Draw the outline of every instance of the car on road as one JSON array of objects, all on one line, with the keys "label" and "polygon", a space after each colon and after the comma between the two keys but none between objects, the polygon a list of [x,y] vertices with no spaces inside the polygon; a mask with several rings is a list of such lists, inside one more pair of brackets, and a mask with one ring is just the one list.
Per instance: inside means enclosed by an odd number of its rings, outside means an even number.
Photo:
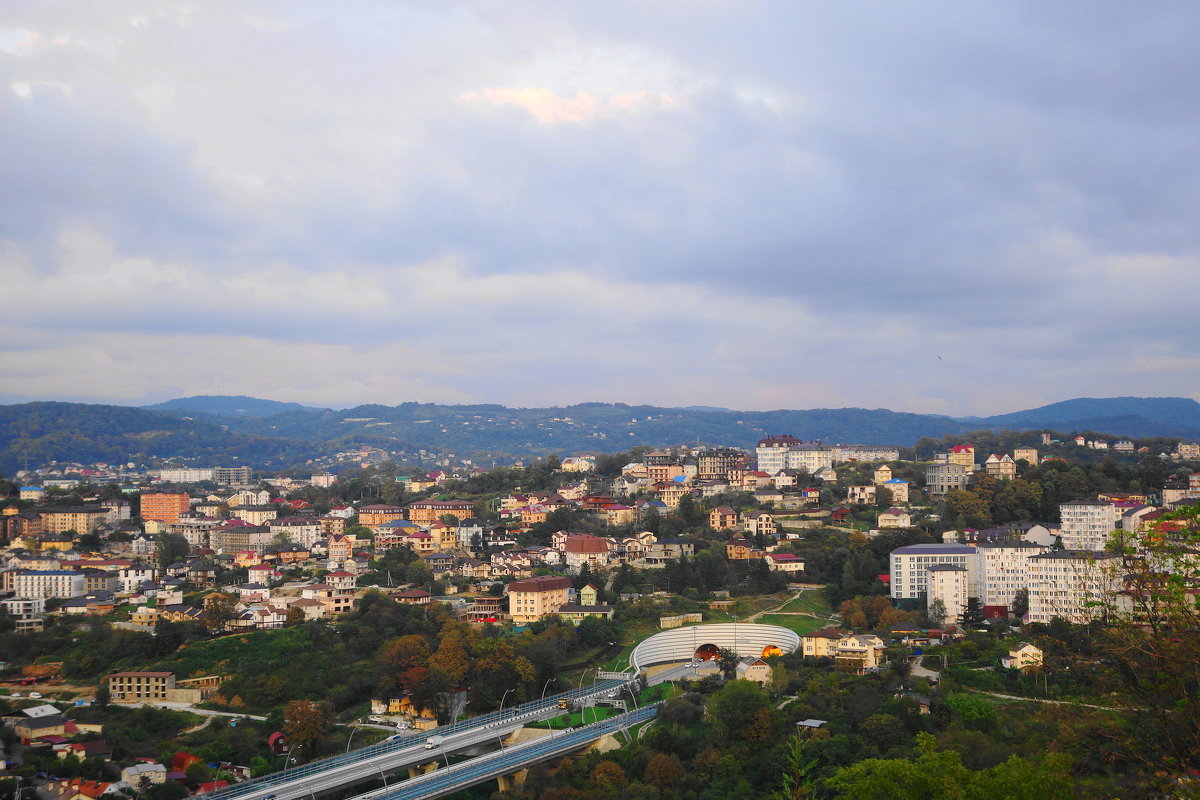
[{"label": "car on road", "polygon": [[40,699],[44,696],[41,693],[37,692],[30,692],[28,697],[35,699]]}]

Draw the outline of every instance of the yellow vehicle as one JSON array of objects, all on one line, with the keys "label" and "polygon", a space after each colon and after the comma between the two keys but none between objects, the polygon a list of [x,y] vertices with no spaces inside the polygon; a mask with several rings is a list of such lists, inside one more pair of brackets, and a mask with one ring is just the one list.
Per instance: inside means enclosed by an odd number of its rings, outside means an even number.
[{"label": "yellow vehicle", "polygon": [[560,699],[557,704],[559,709],[565,710],[569,708],[569,701],[565,699]]}]

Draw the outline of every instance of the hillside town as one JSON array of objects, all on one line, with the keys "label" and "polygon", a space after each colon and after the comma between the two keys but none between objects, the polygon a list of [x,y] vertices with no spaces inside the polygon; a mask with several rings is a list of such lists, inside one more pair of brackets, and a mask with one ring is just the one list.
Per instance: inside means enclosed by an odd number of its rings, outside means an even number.
[{"label": "hillside town", "polygon": [[[1200,502],[1197,444],[1182,441],[1157,453],[1130,440],[1108,441],[1041,434],[1038,441],[997,452],[957,440],[925,462],[901,459],[901,448],[804,442],[790,435],[766,435],[752,451],[723,447],[639,448],[616,456],[585,454],[487,470],[472,465],[420,471],[381,461],[366,449],[352,471],[312,473],[308,478],[254,473],[247,467],[52,465],[20,473],[0,511],[0,572],[8,697],[12,769],[28,778],[37,753],[73,760],[75,778],[34,780],[43,798],[76,800],[154,784],[200,794],[274,770],[270,761],[221,767],[185,751],[156,761],[108,743],[103,726],[72,717],[67,708],[145,706],[219,714],[245,709],[270,713],[313,698],[299,695],[247,701],[237,662],[182,673],[162,663],[200,645],[254,634],[346,624],[392,607],[444,626],[417,662],[363,690],[375,727],[433,732],[461,713],[461,703],[503,704],[462,675],[439,688],[430,683],[450,630],[543,635],[552,619],[602,656],[635,645],[652,619],[664,631],[698,623],[749,620],[795,631],[794,657],[849,676],[919,673],[921,650],[950,652],[990,628],[991,669],[1047,680],[1048,660],[1026,631],[1053,624],[1083,626],[1145,612],[1133,581],[1134,561],[1194,578],[1200,571],[1178,516]],[[84,666],[30,644],[82,627],[143,636],[179,650],[136,656],[117,652]],[[730,675],[778,693],[791,679],[776,650],[725,662]],[[1071,461],[1073,448],[1119,454],[1086,470]],[[927,714],[938,675],[932,671],[919,692],[901,691]],[[548,661],[511,685],[523,697],[530,677],[553,680]],[[263,752],[282,752],[288,741],[281,722],[281,728]],[[716,647],[694,657],[718,665],[727,653]],[[1163,536],[1181,546],[1161,562]],[[814,598],[799,615],[786,608]]]}]

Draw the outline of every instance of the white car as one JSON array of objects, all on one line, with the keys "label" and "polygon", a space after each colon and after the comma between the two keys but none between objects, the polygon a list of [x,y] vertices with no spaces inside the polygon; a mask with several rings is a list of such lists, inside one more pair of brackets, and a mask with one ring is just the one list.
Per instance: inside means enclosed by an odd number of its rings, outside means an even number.
[{"label": "white car", "polygon": [[29,697],[35,699],[40,699],[44,696],[40,693],[32,690],[29,694]]}]

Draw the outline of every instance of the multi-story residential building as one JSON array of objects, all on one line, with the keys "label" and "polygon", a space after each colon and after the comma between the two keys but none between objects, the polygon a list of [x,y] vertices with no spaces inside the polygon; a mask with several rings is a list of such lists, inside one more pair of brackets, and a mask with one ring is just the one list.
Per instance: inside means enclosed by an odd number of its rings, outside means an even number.
[{"label": "multi-story residential building", "polygon": [[585,534],[567,536],[563,542],[561,550],[567,569],[572,572],[578,572],[584,564],[588,564],[591,569],[602,569],[608,567],[610,556],[609,552],[610,548],[608,540],[596,536]]},{"label": "multi-story residential building", "polygon": [[46,599],[42,597],[31,598],[27,597],[16,597],[0,600],[0,606],[8,618],[15,622],[15,632],[20,633],[43,631],[46,605]]},{"label": "multi-story residential building", "polygon": [[730,470],[744,465],[746,458],[742,451],[730,448],[710,448],[697,451],[697,479],[724,479]]},{"label": "multi-story residential building", "polygon": [[965,612],[968,596],[969,572],[965,566],[951,563],[941,563],[928,566],[927,585],[927,610],[932,611],[937,603],[941,602],[943,614],[938,622],[944,624],[957,621]]},{"label": "multi-story residential building", "polygon": [[213,481],[213,468],[165,468],[156,471],[158,479],[165,483],[197,483],[207,481]]},{"label": "multi-story residential building", "polygon": [[741,515],[741,528],[744,533],[751,536],[761,535],[772,537],[778,535],[778,524],[770,513],[765,511],[752,511]]},{"label": "multi-story residential building", "polygon": [[45,487],[31,485],[29,486],[23,486],[19,488],[19,499],[23,501],[41,502],[45,495]]},{"label": "multi-story residential building", "polygon": [[232,512],[236,518],[251,525],[264,526],[279,516],[279,507],[274,504],[263,504],[261,505],[242,505]]},{"label": "multi-story residential building", "polygon": [[909,483],[899,478],[893,478],[888,480],[884,483],[882,488],[886,488],[891,494],[891,502],[898,504],[908,503],[910,498],[909,493]]},{"label": "multi-story residential building", "polygon": [[142,494],[140,515],[143,520],[153,520],[164,523],[173,524],[178,522],[181,515],[187,513],[190,509],[190,498],[188,494],[183,492],[177,493],[152,492]]},{"label": "multi-story residential building", "polygon": [[899,461],[899,451],[896,447],[884,445],[868,445],[840,444],[834,446],[830,452],[834,463],[841,463],[849,461],[862,462],[885,461]]},{"label": "multi-story residential building", "polygon": [[817,658],[821,657],[832,658],[836,655],[836,643],[852,634],[830,628],[824,628],[801,636],[801,652],[803,656]]},{"label": "multi-story residential building", "polygon": [[265,526],[250,524],[242,520],[231,520],[212,529],[210,535],[210,546],[222,553],[251,552],[262,554],[272,542],[273,537],[269,528]]},{"label": "multi-story residential building", "polygon": [[1063,547],[1068,550],[1103,550],[1117,526],[1124,509],[1114,502],[1095,500],[1078,500],[1060,505]]},{"label": "multi-story residential building", "polygon": [[873,471],[872,481],[874,485],[879,486],[883,485],[894,477],[891,467],[886,464],[882,464]]},{"label": "multi-story residential building", "polygon": [[[306,547],[311,548],[318,539],[325,538],[321,522],[316,517],[285,517],[271,520],[266,524],[274,537],[279,537],[286,541]],[[338,521],[344,523],[344,519]]]},{"label": "multi-story residential building", "polygon": [[446,515],[451,515],[460,520],[476,516],[472,502],[457,500],[426,500],[408,504],[406,518],[417,525],[430,525]]},{"label": "multi-story residential building", "polygon": [[928,571],[930,567],[939,564],[947,564],[964,567],[968,573],[968,596],[980,596],[981,574],[978,549],[972,546],[950,543],[937,544],[917,544],[898,548],[890,553],[890,596],[897,600],[909,600],[924,599],[928,593]]},{"label": "multi-story residential building", "polygon": [[236,467],[217,467],[212,469],[213,475],[212,480],[221,485],[232,486],[248,484],[252,481],[252,469],[248,466],[238,466]]},{"label": "multi-story residential building", "polygon": [[70,570],[24,570],[13,576],[13,590],[16,597],[66,599],[86,594],[86,581],[82,572]]},{"label": "multi-story residential building", "polygon": [[103,500],[100,504],[101,508],[106,512],[105,521],[109,523],[116,523],[131,520],[131,505],[128,500],[120,499]]},{"label": "multi-story residential building", "polygon": [[535,621],[547,615],[556,613],[560,607],[568,602],[568,590],[571,586],[570,580],[564,577],[550,576],[540,576],[508,583],[509,612],[514,622],[524,624]]},{"label": "multi-story residential building", "polygon": [[404,509],[397,506],[377,504],[359,507],[358,512],[358,524],[372,528],[376,528],[387,523],[399,520],[407,519]]},{"label": "multi-story residential building", "polygon": [[847,487],[847,495],[846,502],[850,504],[874,504],[876,499],[876,485],[866,485],[864,486],[851,486]]},{"label": "multi-story residential building", "polygon": [[927,489],[930,495],[936,497],[942,497],[951,490],[964,488],[967,484],[971,474],[970,468],[958,463],[944,462],[929,464],[925,470],[925,480]]},{"label": "multi-story residential building", "polygon": [[770,435],[758,441],[755,451],[758,469],[772,474],[789,467],[788,460],[788,451],[793,448],[802,445],[802,441],[791,435]]},{"label": "multi-story residential building", "polygon": [[1046,623],[1058,616],[1071,623],[1080,624],[1101,618],[1114,599],[1121,585],[1120,560],[1116,554],[1086,550],[1064,550],[1043,553],[1029,557],[1029,621]]},{"label": "multi-story residential building", "polygon": [[167,526],[167,532],[184,536],[192,547],[210,547],[210,531],[222,521],[211,517],[199,517],[188,515],[181,516],[179,522]]},{"label": "multi-story residential building", "polygon": [[1176,455],[1183,459],[1193,459],[1200,458],[1200,443],[1194,442],[1186,442],[1180,441],[1176,447]]},{"label": "multi-story residential building", "polygon": [[1037,466],[1039,462],[1039,454],[1037,448],[1027,447],[1015,447],[1013,450],[1013,460],[1018,461],[1025,460],[1031,466]]},{"label": "multi-story residential building", "polygon": [[175,688],[175,673],[170,671],[126,671],[109,674],[106,678],[112,701],[119,703],[138,703],[147,701],[166,700],[169,691]]},{"label": "multi-story residential building", "polygon": [[1016,593],[1020,590],[1029,588],[1029,558],[1047,551],[1048,547],[1027,541],[1016,539],[996,541],[977,541],[975,545],[979,551],[982,560],[983,588],[981,599],[985,615],[989,618],[1008,616],[1011,612]]},{"label": "multi-story residential building", "polygon": [[961,465],[965,467],[969,470],[974,470],[975,466],[975,445],[965,444],[952,447],[947,455],[947,459],[948,463]]},{"label": "multi-story residential building", "polygon": [[709,519],[709,523],[710,527],[717,531],[733,529],[737,527],[738,519],[738,514],[732,507],[726,506],[720,506],[715,508],[710,512]]},{"label": "multi-story residential building", "polygon": [[985,462],[984,467],[987,474],[994,478],[1005,480],[1013,480],[1016,476],[1016,462],[1007,454],[1001,455],[991,454]]},{"label": "multi-story residential building", "polygon": [[106,522],[107,510],[100,506],[87,505],[72,507],[44,508],[39,509],[46,533],[53,534],[64,534],[73,532],[79,534],[89,533]]}]

